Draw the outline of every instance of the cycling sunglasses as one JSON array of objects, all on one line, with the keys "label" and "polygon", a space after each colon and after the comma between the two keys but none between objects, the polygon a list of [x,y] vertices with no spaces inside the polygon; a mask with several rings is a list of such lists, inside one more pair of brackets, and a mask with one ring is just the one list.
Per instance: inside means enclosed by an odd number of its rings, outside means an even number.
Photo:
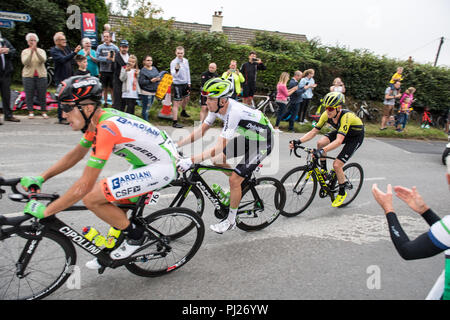
[{"label": "cycling sunglasses", "polygon": [[68,104],[62,103],[61,106],[62,111],[66,113],[67,113],[71,112],[74,108],[80,106],[84,106],[92,104],[93,103],[77,104]]},{"label": "cycling sunglasses", "polygon": [[334,111],[335,110],[337,109],[333,107],[326,107],[326,110],[330,112]]}]

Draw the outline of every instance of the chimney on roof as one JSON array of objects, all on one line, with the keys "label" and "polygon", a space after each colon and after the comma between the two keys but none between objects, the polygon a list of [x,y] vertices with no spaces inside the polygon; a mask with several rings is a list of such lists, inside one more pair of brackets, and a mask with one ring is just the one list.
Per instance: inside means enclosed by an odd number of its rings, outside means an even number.
[{"label": "chimney on roof", "polygon": [[212,17],[212,24],[210,30],[210,32],[223,32],[222,25],[223,16],[222,15],[222,11],[215,11],[213,16]]}]

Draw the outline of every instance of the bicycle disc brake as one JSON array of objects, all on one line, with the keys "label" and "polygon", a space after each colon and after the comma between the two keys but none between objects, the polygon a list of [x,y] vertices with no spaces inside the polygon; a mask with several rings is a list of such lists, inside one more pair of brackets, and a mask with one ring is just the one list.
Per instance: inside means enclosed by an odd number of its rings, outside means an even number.
[{"label": "bicycle disc brake", "polygon": [[319,197],[322,198],[326,198],[328,195],[328,193],[325,189],[321,188],[319,192]]}]

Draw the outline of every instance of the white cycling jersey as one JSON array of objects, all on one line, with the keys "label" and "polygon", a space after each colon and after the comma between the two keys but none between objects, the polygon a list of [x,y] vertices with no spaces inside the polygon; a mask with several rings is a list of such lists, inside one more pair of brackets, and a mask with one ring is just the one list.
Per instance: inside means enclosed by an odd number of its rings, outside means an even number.
[{"label": "white cycling jersey", "polygon": [[232,99],[228,99],[229,103],[227,111],[225,115],[218,114],[210,111],[204,121],[208,126],[212,126],[217,117],[224,122],[222,131],[220,136],[228,140],[232,139],[237,132],[250,140],[254,140],[265,141],[270,140],[269,136],[271,136],[273,132],[273,128],[270,122],[262,112],[256,109],[251,108]]}]

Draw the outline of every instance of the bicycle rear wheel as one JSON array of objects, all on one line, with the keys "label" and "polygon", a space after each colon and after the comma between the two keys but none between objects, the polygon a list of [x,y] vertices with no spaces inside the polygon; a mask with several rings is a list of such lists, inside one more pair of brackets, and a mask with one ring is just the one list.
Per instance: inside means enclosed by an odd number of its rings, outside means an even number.
[{"label": "bicycle rear wheel", "polygon": [[316,193],[317,187],[317,177],[305,166],[301,166],[292,169],[284,175],[280,181],[283,185],[286,191],[287,200],[284,208],[280,214],[287,217],[293,217],[303,212],[312,202]]},{"label": "bicycle rear wheel", "polygon": [[269,101],[264,105],[263,112],[267,117],[272,117],[277,115],[279,107],[277,103],[275,102]]},{"label": "bicycle rear wheel", "polygon": [[[15,234],[7,234],[6,228],[6,235],[0,236],[0,300],[28,300],[41,299],[49,295],[59,288],[70,277],[73,267],[76,263],[76,252],[74,247],[68,239],[61,235],[50,231],[43,234],[41,240],[28,240]],[[30,250],[33,251],[31,259],[23,272],[23,276],[17,275],[18,269]]]},{"label": "bicycle rear wheel", "polygon": [[[149,246],[143,250],[134,254],[135,258],[135,262],[125,265],[129,271],[139,276],[148,277],[155,277],[164,275],[181,267],[193,257],[201,246],[204,236],[205,230],[203,222],[199,216],[191,210],[184,208],[174,207],[165,209],[155,212],[144,218],[147,226],[152,230],[153,239],[149,240]],[[173,236],[180,233],[183,230],[183,236]],[[187,231],[186,226],[193,226],[188,229]]]},{"label": "bicycle rear wheel", "polygon": [[237,223],[237,227],[245,231],[249,231],[260,230],[272,224],[278,217],[285,204],[286,198],[286,194],[283,186],[277,179],[269,177],[264,177],[257,179],[255,184],[250,184],[243,189],[241,201],[238,210]]},{"label": "bicycle rear wheel", "polygon": [[357,163],[349,163],[344,166],[343,169],[346,179],[349,184],[348,188],[346,187],[347,196],[344,202],[339,208],[346,206],[352,202],[356,197],[359,193],[363,185],[364,175],[362,167]]}]

